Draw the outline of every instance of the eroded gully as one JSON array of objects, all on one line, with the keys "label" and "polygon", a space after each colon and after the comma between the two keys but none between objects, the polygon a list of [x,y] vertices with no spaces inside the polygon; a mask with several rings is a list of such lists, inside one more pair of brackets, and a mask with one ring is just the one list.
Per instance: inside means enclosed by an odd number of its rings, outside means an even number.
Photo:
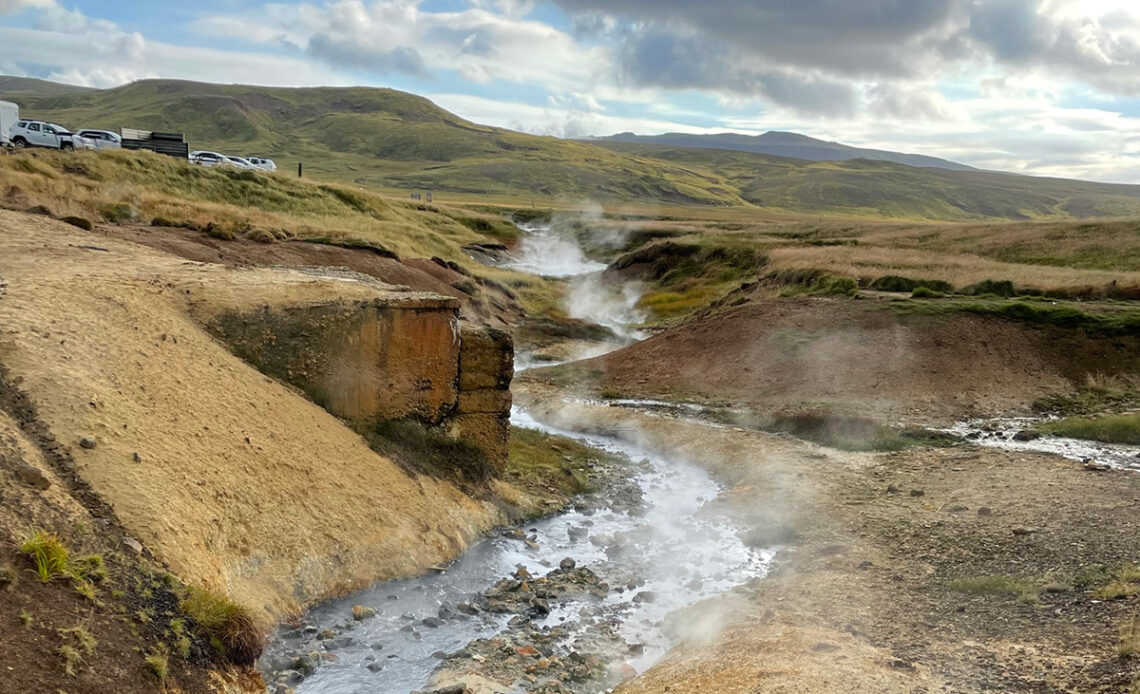
[{"label": "eroded gully", "polygon": [[[611,435],[561,429],[536,420],[529,412],[516,408],[511,417],[514,425],[567,436],[628,458],[629,491],[590,503],[573,505],[569,510],[481,540],[443,572],[405,580],[387,582],[317,608],[304,615],[302,628],[281,632],[262,661],[272,691],[283,683],[301,694],[397,694],[433,688],[433,678],[445,662],[452,666],[457,658],[483,659],[471,645],[523,630],[544,642],[543,661],[583,664],[569,678],[567,667],[523,676],[500,691],[527,691],[555,679],[570,692],[599,692],[656,662],[671,645],[664,622],[670,613],[764,575],[773,553],[743,544],[734,523],[711,504],[721,489],[704,469],[642,448],[616,431]],[[569,278],[569,312],[602,324],[628,340],[635,338],[636,298],[627,288],[606,286],[600,279],[601,265],[586,258],[577,244],[547,228],[530,228],[512,264],[518,270]],[[583,591],[550,592],[521,606],[496,599],[498,592],[520,584],[510,578],[549,575],[551,586],[584,582]],[[353,619],[353,607],[363,606],[365,619]],[[572,573],[558,568],[569,558],[576,568]]]}]

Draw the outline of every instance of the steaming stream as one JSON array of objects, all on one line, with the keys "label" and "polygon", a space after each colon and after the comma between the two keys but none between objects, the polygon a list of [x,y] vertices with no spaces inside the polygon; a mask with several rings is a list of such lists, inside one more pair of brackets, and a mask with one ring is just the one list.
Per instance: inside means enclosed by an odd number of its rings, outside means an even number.
[{"label": "steaming stream", "polygon": [[[355,604],[376,608],[379,616],[364,621],[348,633],[353,642],[336,649],[337,661],[324,665],[295,689],[300,694],[398,694],[424,688],[440,661],[432,653],[456,651],[474,639],[502,632],[510,615],[484,615],[445,620],[435,629],[424,626],[423,619],[436,616],[442,606],[454,607],[512,573],[520,563],[539,575],[569,556],[615,586],[638,583],[636,590],[614,591],[601,603],[606,619],[621,618],[619,632],[628,643],[644,645],[642,654],[628,663],[640,672],[661,657],[670,645],[659,627],[662,619],[671,612],[764,575],[773,553],[753,550],[742,543],[728,519],[703,509],[721,490],[703,469],[651,454],[633,444],[612,437],[583,434],[547,427],[517,409],[511,417],[516,425],[577,438],[594,446],[649,462],[647,468],[634,477],[644,495],[644,513],[636,515],[605,508],[592,512],[571,511],[523,526],[536,540],[537,550],[502,534],[477,542],[443,574],[385,583],[312,611],[305,621],[316,625],[343,624]],[[555,610],[539,626],[581,620],[571,633],[582,631],[593,622],[599,603],[577,600]],[[646,590],[656,595],[654,602],[636,602],[634,596]],[[590,537],[607,538],[595,545]]]},{"label": "steaming stream", "polygon": [[[721,492],[716,482],[700,467],[649,452],[621,438],[556,429],[541,423],[517,407],[512,413],[512,424],[574,438],[643,463],[630,469],[644,501],[637,514],[611,507],[569,511],[527,524],[531,545],[503,533],[477,542],[444,573],[385,583],[313,610],[304,617],[309,635],[327,627],[348,625],[341,637],[327,641],[336,656],[295,687],[296,694],[400,694],[430,687],[429,680],[440,664],[439,654],[457,651],[476,639],[503,633],[512,615],[482,613],[476,616],[457,614],[454,609],[524,565],[535,575],[544,574],[568,556],[614,587],[601,602],[580,599],[553,606],[550,615],[532,622],[539,627],[567,626],[570,646],[592,626],[607,622],[631,646],[635,657],[626,662],[640,672],[664,655],[670,643],[661,628],[664,617],[678,609],[723,592],[765,574],[773,552],[750,548],[739,539],[736,528],[727,518],[705,506]],[[603,264],[589,260],[575,242],[546,227],[530,227],[511,267],[532,273],[571,279],[567,298],[570,315],[605,325],[630,342],[641,337],[627,326],[642,321],[634,307],[640,295],[636,287],[616,287],[602,281]],[[354,604],[375,608],[376,616],[354,623],[351,615]],[[279,658],[291,642],[288,633],[276,642],[267,658]]]}]

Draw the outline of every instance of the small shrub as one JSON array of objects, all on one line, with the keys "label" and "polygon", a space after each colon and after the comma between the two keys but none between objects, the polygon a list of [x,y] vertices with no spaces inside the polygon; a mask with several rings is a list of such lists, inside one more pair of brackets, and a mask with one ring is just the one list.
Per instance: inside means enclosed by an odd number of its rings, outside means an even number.
[{"label": "small shrub", "polygon": [[193,587],[181,605],[182,610],[212,647],[232,662],[239,665],[252,665],[264,650],[266,634],[252,612],[247,608],[233,602],[221,594],[202,588]]},{"label": "small shrub", "polygon": [[154,676],[160,680],[165,680],[168,673],[168,661],[166,656],[156,654],[148,656],[145,660],[147,668]]},{"label": "small shrub", "polygon": [[912,298],[941,298],[946,296],[942,293],[926,287],[921,286],[915,288],[912,293]]},{"label": "small shrub", "polygon": [[1015,296],[1017,292],[1012,282],[1007,280],[985,280],[963,288],[963,293],[975,296],[989,295],[1007,298]]},{"label": "small shrub", "polygon": [[231,230],[223,227],[213,222],[209,222],[206,226],[204,231],[209,236],[217,239],[231,241],[235,239],[236,237],[235,233]]},{"label": "small shrub", "polygon": [[116,224],[132,221],[138,218],[138,212],[133,205],[124,202],[101,204],[98,209],[100,214],[106,221]]},{"label": "small shrub", "polygon": [[832,295],[843,295],[852,296],[856,294],[858,289],[858,284],[855,279],[848,277],[836,277],[831,280],[825,288],[824,293]]},{"label": "small shrub", "polygon": [[47,583],[55,578],[71,575],[68,553],[67,549],[59,538],[53,534],[45,531],[38,531],[20,545],[20,551],[31,558],[35,565],[36,573],[41,582]]},{"label": "small shrub", "polygon": [[271,232],[267,230],[259,228],[254,228],[246,233],[246,238],[256,242],[268,244],[273,243],[277,240],[275,235]]},{"label": "small shrub", "polygon": [[93,223],[89,220],[85,218],[76,216],[66,216],[61,218],[62,221],[68,224],[87,231],[93,230]]}]

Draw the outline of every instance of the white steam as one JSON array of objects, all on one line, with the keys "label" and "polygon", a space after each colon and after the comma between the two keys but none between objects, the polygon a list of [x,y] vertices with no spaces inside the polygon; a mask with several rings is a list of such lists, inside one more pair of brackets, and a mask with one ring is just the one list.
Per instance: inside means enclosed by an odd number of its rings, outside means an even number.
[{"label": "white steam", "polygon": [[[628,231],[601,227],[601,208],[595,203],[586,203],[574,219],[546,225],[519,225],[525,233],[515,253],[515,259],[506,265],[512,269],[542,276],[570,280],[566,298],[566,310],[570,317],[595,323],[611,329],[624,343],[642,339],[643,335],[634,327],[644,322],[647,315],[636,307],[642,295],[642,285],[634,282],[619,284],[608,282],[602,277],[606,264],[588,258],[580,240],[585,237],[593,247],[618,248],[624,241]],[[585,229],[578,233],[584,223]]]},{"label": "white steam", "polygon": [[574,279],[567,296],[567,312],[571,317],[590,321],[611,329],[615,334],[627,341],[635,341],[644,338],[634,326],[643,323],[647,316],[637,306],[642,294],[641,284],[632,282],[621,285],[616,285],[605,282],[600,271]]},{"label": "white steam", "polygon": [[595,261],[589,260],[575,238],[559,233],[549,225],[537,226],[519,225],[526,234],[520,242],[513,261],[508,263],[507,267],[526,273],[558,278],[573,277],[600,272],[606,268],[605,264]]}]

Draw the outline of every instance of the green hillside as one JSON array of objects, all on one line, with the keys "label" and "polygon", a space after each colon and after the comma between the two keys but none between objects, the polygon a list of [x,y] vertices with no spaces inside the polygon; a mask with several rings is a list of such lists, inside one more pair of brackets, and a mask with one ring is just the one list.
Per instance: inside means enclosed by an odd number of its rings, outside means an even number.
[{"label": "green hillside", "polygon": [[605,202],[756,207],[776,213],[946,220],[1025,219],[1049,217],[1140,217],[1140,186],[1119,186],[985,172],[919,168],[883,161],[814,162],[746,152],[540,137],[471,123],[418,96],[389,89],[361,88],[270,88],[151,79],[108,90],[79,89],[35,80],[0,77],[0,98],[19,102],[24,116],[54,120],[71,127],[136,128],[187,133],[192,149],[211,149],[233,154],[261,154],[276,159],[285,174],[303,160],[308,176],[390,191],[431,189],[465,194],[473,200],[537,200],[544,204],[595,199]]}]

